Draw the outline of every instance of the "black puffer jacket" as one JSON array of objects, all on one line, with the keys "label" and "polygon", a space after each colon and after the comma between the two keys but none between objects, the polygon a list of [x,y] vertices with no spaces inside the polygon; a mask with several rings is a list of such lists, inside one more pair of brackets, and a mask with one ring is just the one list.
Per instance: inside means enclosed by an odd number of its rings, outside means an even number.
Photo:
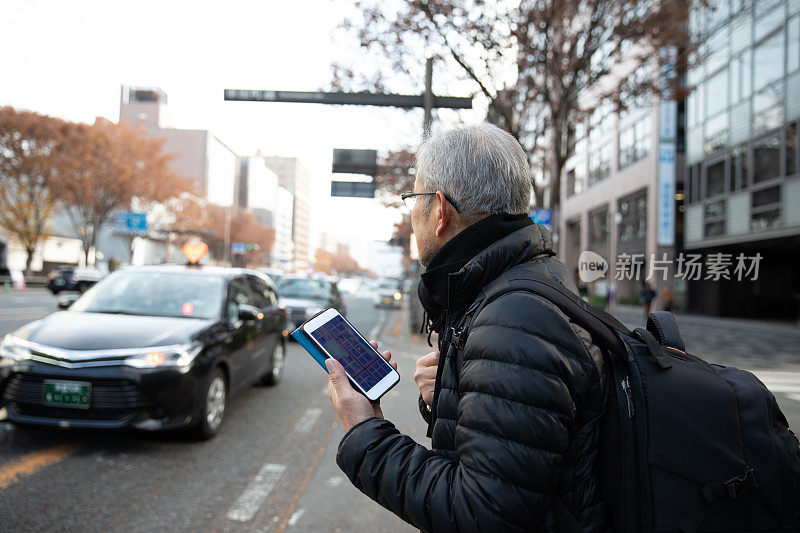
[{"label": "black puffer jacket", "polygon": [[[493,300],[475,316],[463,350],[449,349],[449,335],[444,334],[432,423],[432,452],[401,433],[388,421],[374,418],[353,427],[340,443],[337,462],[357,488],[422,531],[447,531],[516,532],[560,529],[553,509],[564,506],[587,532],[608,529],[606,510],[599,491],[596,463],[599,419],[604,405],[603,358],[586,331],[574,324],[550,302],[529,293],[513,292]],[[449,308],[466,309],[486,285],[505,271],[558,279],[572,290],[576,290],[564,265],[554,259],[549,232],[533,224],[516,231],[485,249],[448,279]],[[463,323],[462,316],[448,316],[447,328]]]}]

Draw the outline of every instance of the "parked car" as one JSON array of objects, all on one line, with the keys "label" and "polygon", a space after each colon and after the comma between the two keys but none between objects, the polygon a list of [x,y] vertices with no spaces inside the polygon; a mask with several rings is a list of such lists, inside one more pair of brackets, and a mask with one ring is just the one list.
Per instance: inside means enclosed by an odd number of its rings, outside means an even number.
[{"label": "parked car", "polygon": [[401,307],[402,303],[402,290],[401,283],[396,280],[383,280],[374,290],[373,299],[375,307]]},{"label": "parked car", "polygon": [[289,329],[292,330],[319,312],[330,307],[337,309],[341,314],[346,316],[346,304],[335,282],[328,279],[320,279],[295,276],[285,276],[276,284],[281,304],[287,311],[289,316]]},{"label": "parked car", "polygon": [[82,293],[106,276],[106,272],[96,268],[88,267],[58,267],[57,269],[50,272],[47,277],[48,278],[47,287],[53,294],[57,294],[62,291],[77,291]]},{"label": "parked car", "polygon": [[276,289],[268,277],[250,269],[168,266],[124,268],[109,275],[81,295],[61,296],[59,306],[66,309],[25,325],[4,338],[0,347],[0,399],[9,419],[17,424],[89,428],[132,428],[148,430],[187,428],[208,439],[219,431],[230,396],[257,382],[272,386],[280,381],[284,366],[287,316],[278,305]]}]

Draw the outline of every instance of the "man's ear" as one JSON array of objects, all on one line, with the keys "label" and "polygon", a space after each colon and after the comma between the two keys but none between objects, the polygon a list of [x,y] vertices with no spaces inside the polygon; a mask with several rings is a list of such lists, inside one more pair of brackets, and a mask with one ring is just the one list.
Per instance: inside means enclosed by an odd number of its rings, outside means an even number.
[{"label": "man's ear", "polygon": [[454,222],[453,217],[453,208],[446,199],[441,191],[436,191],[436,203],[434,207],[434,212],[437,221],[436,234],[437,237],[442,237],[452,226]]}]

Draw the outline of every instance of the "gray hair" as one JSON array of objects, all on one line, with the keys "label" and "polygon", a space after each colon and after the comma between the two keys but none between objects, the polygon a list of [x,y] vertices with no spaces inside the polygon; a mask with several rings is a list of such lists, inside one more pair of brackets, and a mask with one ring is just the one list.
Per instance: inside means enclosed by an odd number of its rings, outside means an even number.
[{"label": "gray hair", "polygon": [[[416,175],[427,192],[441,191],[456,202],[462,215],[505,213],[516,214],[527,214],[529,209],[532,178],[526,155],[517,140],[508,133],[486,122],[475,125],[466,125],[435,133],[422,144],[416,154]],[[425,212],[433,202],[429,201],[425,205]]]}]

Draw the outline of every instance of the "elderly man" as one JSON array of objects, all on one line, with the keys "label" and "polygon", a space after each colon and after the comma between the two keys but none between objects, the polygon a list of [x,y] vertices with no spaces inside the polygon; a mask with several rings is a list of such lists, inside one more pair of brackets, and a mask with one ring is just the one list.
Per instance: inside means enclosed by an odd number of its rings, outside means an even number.
[{"label": "elderly man", "polygon": [[368,400],[352,389],[340,364],[329,358],[329,394],[346,433],[339,446],[337,461],[352,483],[369,497],[423,531],[596,531],[608,529],[609,518],[599,490],[597,456],[599,423],[604,404],[603,358],[587,332],[572,322],[550,302],[529,292],[512,291],[482,303],[488,284],[503,276],[556,279],[575,293],[568,269],[554,257],[550,234],[528,217],[531,177],[525,154],[514,137],[486,123],[439,132],[424,143],[417,152],[415,190],[402,196],[412,210],[412,223],[424,271],[418,293],[428,316],[429,328],[439,334],[439,350],[419,359],[415,379],[421,391],[420,408],[429,425],[430,451],[399,431]]}]

